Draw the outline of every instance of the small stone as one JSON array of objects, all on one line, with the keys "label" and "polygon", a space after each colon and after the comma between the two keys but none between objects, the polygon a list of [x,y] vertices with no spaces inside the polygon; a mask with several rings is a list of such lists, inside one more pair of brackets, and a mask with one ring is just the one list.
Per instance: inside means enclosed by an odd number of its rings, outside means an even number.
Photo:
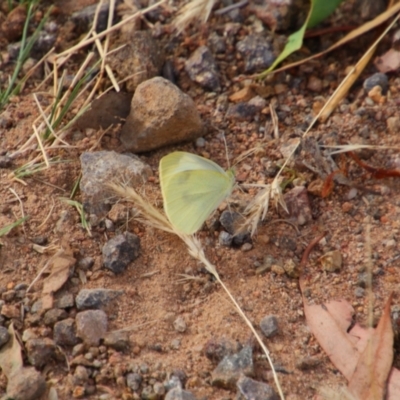
[{"label": "small stone", "polygon": [[197,83],[204,88],[209,90],[216,91],[220,90],[220,85],[219,78],[217,70],[217,65],[209,49],[205,46],[199,46],[194,52],[188,59],[185,63],[185,69],[189,76],[191,80]]},{"label": "small stone", "polygon": [[206,140],[202,137],[198,138],[197,138],[195,143],[196,145],[196,147],[200,148],[204,148],[206,143]]},{"label": "small stone", "polygon": [[241,395],[240,400],[279,400],[279,397],[272,387],[266,383],[260,382],[244,376],[241,376],[238,381],[236,385]]},{"label": "small stone", "polygon": [[380,86],[374,86],[368,93],[368,97],[373,100],[374,103],[379,104],[383,104],[386,100],[386,99],[382,94],[382,90]]},{"label": "small stone", "polygon": [[230,247],[232,244],[233,240],[233,236],[229,233],[225,231],[221,231],[219,234],[218,240],[221,246]]},{"label": "small stone", "polygon": [[229,105],[226,115],[226,117],[234,120],[241,121],[251,121],[256,116],[259,111],[258,107],[248,103],[240,102],[241,103],[233,104]]},{"label": "small stone", "polygon": [[308,79],[307,88],[308,89],[314,92],[321,92],[322,88],[323,90],[322,80],[319,78],[313,75]]},{"label": "small stone", "polygon": [[365,289],[367,287],[368,281],[368,273],[366,272],[361,272],[358,274],[357,285],[360,287]]},{"label": "small stone", "polygon": [[389,85],[388,82],[388,78],[386,74],[382,73],[376,73],[366,79],[363,84],[364,89],[368,92],[370,92],[374,87],[379,86],[383,95],[387,93]]},{"label": "small stone", "polygon": [[207,358],[213,362],[220,362],[224,357],[232,355],[235,351],[235,347],[233,343],[224,338],[218,338],[220,339],[215,339],[208,341],[204,347],[203,351]]},{"label": "small stone", "polygon": [[8,331],[4,326],[0,326],[0,348],[9,341],[10,337],[10,335]]},{"label": "small stone", "polygon": [[78,355],[82,355],[84,353],[86,345],[82,343],[78,343],[80,344],[75,345],[72,350],[72,356],[74,357]]},{"label": "small stone", "polygon": [[316,357],[305,357],[296,362],[296,368],[303,371],[312,370],[319,366],[321,363],[321,359]]},{"label": "small stone", "polygon": [[142,185],[152,174],[151,167],[141,161],[137,156],[125,154],[120,154],[113,151],[99,151],[97,152],[83,152],[80,157],[82,174],[80,186],[84,208],[86,213],[95,215],[98,219],[103,217],[109,212],[111,204],[116,201],[112,197],[107,189],[107,184],[115,179],[116,175],[124,178],[133,188]]},{"label": "small stone", "polygon": [[398,134],[400,130],[400,118],[397,116],[391,116],[393,117],[389,117],[386,122],[389,133],[394,134]]},{"label": "small stone", "polygon": [[145,386],[142,391],[141,394],[141,399],[144,400],[157,400],[158,396],[155,393],[152,386]]},{"label": "small stone", "polygon": [[2,315],[7,318],[12,319],[12,318],[19,319],[21,318],[21,308],[13,304],[4,304],[1,308],[1,315]]},{"label": "small stone", "polygon": [[127,385],[133,392],[138,391],[142,382],[142,378],[140,374],[136,373],[128,373],[126,377],[127,381]]},{"label": "small stone", "polygon": [[7,394],[8,398],[18,400],[36,400],[41,398],[46,389],[46,382],[44,378],[35,368],[31,367],[25,367],[18,370],[12,375],[8,376],[7,389]]},{"label": "small stone", "polygon": [[76,326],[77,336],[81,338],[87,345],[92,346],[98,346],[100,341],[105,335],[107,331],[108,323],[107,316],[105,312],[101,310],[88,310],[80,312],[76,315]]},{"label": "small stone", "polygon": [[44,324],[50,326],[54,324],[58,321],[65,319],[68,317],[68,313],[64,310],[62,309],[55,308],[48,310],[44,315],[43,320]]},{"label": "small stone", "polygon": [[[300,225],[304,225],[312,220],[312,213],[308,196],[308,193],[306,188],[302,186],[297,186],[299,187],[295,187],[284,194],[283,198],[289,213],[290,218],[296,221]],[[287,217],[287,213],[280,209],[280,213],[281,213]]]},{"label": "small stone", "polygon": [[85,388],[82,386],[75,386],[73,389],[72,393],[72,397],[75,398],[80,399],[84,397],[85,395]]},{"label": "small stone", "polygon": [[2,293],[1,296],[2,300],[7,301],[5,302],[10,302],[15,298],[16,292],[16,291],[12,289],[13,290],[9,290]]},{"label": "small stone", "polygon": [[51,361],[55,357],[56,353],[56,346],[53,340],[46,338],[35,338],[29,339],[26,343],[26,347],[28,359],[29,363],[33,366],[40,369]]},{"label": "small stone", "polygon": [[54,340],[57,345],[64,346],[73,346],[77,344],[79,340],[76,335],[75,320],[71,318],[66,319],[55,323],[54,328]]},{"label": "small stone", "polygon": [[252,73],[264,70],[271,66],[275,59],[272,45],[266,38],[261,35],[253,34],[248,34],[242,41],[237,42],[236,46],[236,50],[240,53],[244,60],[245,64],[244,72],[248,73]]},{"label": "small stone", "polygon": [[185,321],[180,315],[173,323],[174,329],[178,332],[183,333],[187,330],[187,326]]},{"label": "small stone", "polygon": [[248,241],[250,241],[250,234],[247,232],[240,232],[240,228],[245,221],[243,217],[240,213],[225,210],[221,215],[219,220],[221,224],[228,233],[233,236],[233,244],[239,246]]},{"label": "small stone", "polygon": [[94,265],[94,261],[93,257],[84,257],[78,261],[78,267],[86,271],[86,270],[90,269]]},{"label": "small stone", "polygon": [[196,398],[191,392],[187,390],[183,390],[182,388],[173,388],[166,395],[164,400],[196,400]]},{"label": "small stone", "polygon": [[1,25],[1,30],[4,36],[10,43],[16,41],[20,39],[22,35],[27,15],[25,6],[19,5],[11,10],[8,14],[5,20]]},{"label": "small stone", "polygon": [[181,345],[181,340],[179,339],[174,339],[171,341],[170,348],[173,350],[179,350],[179,349]]},{"label": "small stone", "polygon": [[321,258],[320,256],[319,262],[320,260],[323,270],[324,270],[328,272],[339,272],[342,266],[342,256],[340,252],[341,251],[336,250],[325,253]]},{"label": "small stone", "polygon": [[274,315],[268,315],[261,320],[260,324],[260,328],[263,334],[268,338],[269,338],[276,336],[279,332],[278,318]]},{"label": "small stone", "polygon": [[344,202],[341,207],[343,212],[345,213],[349,213],[353,208],[353,204],[349,202]]},{"label": "small stone", "polygon": [[241,375],[250,376],[250,377],[254,375],[254,367],[252,357],[252,348],[249,346],[245,346],[239,353],[229,356],[225,356],[212,373],[212,379],[211,384],[214,386],[227,389],[233,389],[235,386],[237,381]]},{"label": "small stone", "polygon": [[[0,168],[10,168],[12,165],[12,159],[10,157],[2,155],[0,155]],[[1,117],[0,120],[0,128],[2,124],[1,123]]]},{"label": "small stone", "polygon": [[136,259],[139,255],[140,245],[140,240],[138,236],[129,232],[124,232],[126,233],[118,235],[111,239],[103,246],[102,253],[104,266],[116,274],[122,273],[130,263]]},{"label": "small stone", "polygon": [[126,149],[133,151],[135,153],[153,150],[167,145],[195,139],[203,135],[204,129],[201,119],[194,102],[188,95],[184,93],[173,84],[164,78],[156,77],[140,84],[136,90],[132,99],[131,106],[131,111],[121,132],[120,139]]},{"label": "small stone", "polygon": [[158,396],[161,397],[165,395],[165,389],[163,384],[159,382],[156,382],[153,386],[154,393]]},{"label": "small stone", "polygon": [[87,31],[91,25],[96,14],[97,20],[96,18],[97,23],[95,29],[99,33],[103,31],[107,28],[107,23],[109,12],[109,8],[106,4],[102,4],[98,10],[98,4],[93,4],[88,6],[84,7],[73,13],[72,12],[71,18],[75,25],[74,31],[77,33],[83,33]]},{"label": "small stone", "polygon": [[359,191],[355,188],[351,188],[348,192],[346,196],[347,200],[351,200],[353,199],[357,196],[358,192]]},{"label": "small stone", "polygon": [[244,243],[241,247],[241,251],[244,252],[246,252],[252,250],[253,246],[251,243]]},{"label": "small stone", "polygon": [[75,304],[74,297],[72,293],[63,293],[60,295],[55,300],[54,306],[57,308],[62,309],[70,308],[74,306]]},{"label": "small stone", "polygon": [[79,365],[78,365],[75,370],[74,372],[73,379],[74,386],[78,385],[82,385],[86,384],[89,378],[89,376],[87,368],[83,366]]},{"label": "small stone", "polygon": [[107,334],[104,338],[104,345],[105,345],[119,351],[123,352],[128,350],[130,346],[129,336],[128,332],[122,331],[112,331]]},{"label": "small stone", "polygon": [[93,309],[99,309],[109,304],[113,300],[125,292],[122,290],[116,290],[104,289],[98,288],[100,289],[81,289],[76,298],[76,305],[78,310]]},{"label": "small stone", "polygon": [[365,289],[361,287],[356,287],[354,291],[354,293],[355,297],[360,298],[364,297],[365,295]]}]

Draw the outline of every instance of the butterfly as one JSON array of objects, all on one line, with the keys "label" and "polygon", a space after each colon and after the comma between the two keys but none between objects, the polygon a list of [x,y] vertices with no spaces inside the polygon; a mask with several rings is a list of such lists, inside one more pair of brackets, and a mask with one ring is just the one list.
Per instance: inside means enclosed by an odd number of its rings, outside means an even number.
[{"label": "butterfly", "polygon": [[217,164],[212,161],[191,153],[177,151],[169,154],[161,159],[159,167],[161,188],[163,199],[165,212],[169,220],[175,229],[181,233],[188,234],[192,234],[199,230],[205,221],[215,209],[219,206],[221,202],[231,194],[235,183],[235,177],[232,169],[224,170]]}]

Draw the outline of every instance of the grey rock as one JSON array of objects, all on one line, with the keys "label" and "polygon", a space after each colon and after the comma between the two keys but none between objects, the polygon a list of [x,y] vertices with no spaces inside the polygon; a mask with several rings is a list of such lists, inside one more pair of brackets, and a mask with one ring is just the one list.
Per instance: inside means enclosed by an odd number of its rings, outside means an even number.
[{"label": "grey rock", "polygon": [[116,41],[116,46],[124,45],[122,48],[114,52],[112,57],[110,57],[109,64],[116,76],[122,79],[130,77],[125,83],[127,92],[135,92],[140,84],[159,75],[162,69],[165,57],[158,41],[154,39],[149,31],[142,31],[136,30],[122,37],[122,43]]},{"label": "grey rock", "polygon": [[[94,4],[83,8],[75,12],[70,16],[75,25],[74,32],[78,33],[82,33],[88,31],[89,25],[91,26],[93,22],[96,11],[98,7],[98,4]],[[97,33],[101,32],[105,30],[107,26],[108,17],[109,13],[109,7],[107,3],[103,3],[100,7],[97,17],[97,21],[95,29]]]},{"label": "grey rock", "polygon": [[62,309],[55,308],[48,310],[44,315],[43,320],[44,324],[50,326],[54,324],[58,321],[65,319],[68,317],[68,313],[64,310]]},{"label": "grey rock", "polygon": [[248,11],[255,14],[257,18],[267,25],[272,32],[279,31],[295,31],[303,25],[306,19],[308,11],[307,3],[306,2],[295,0],[275,1],[265,0],[258,0],[249,4]]},{"label": "grey rock", "polygon": [[120,234],[111,239],[103,246],[102,253],[104,266],[116,274],[123,273],[130,262],[134,261],[139,256],[140,244],[140,240],[138,236],[129,232],[125,232],[124,234]]},{"label": "grey rock", "polygon": [[374,87],[376,86],[380,86],[382,90],[382,94],[386,94],[389,86],[388,79],[387,75],[383,73],[376,73],[366,79],[363,84],[364,89],[368,92]]},{"label": "grey rock", "polygon": [[74,306],[75,304],[74,297],[72,293],[66,292],[67,293],[62,293],[55,299],[55,303],[54,304],[56,308],[63,309],[70,308]]},{"label": "grey rock", "polygon": [[128,373],[126,377],[127,381],[127,385],[132,391],[136,391],[139,389],[142,382],[142,378],[140,374],[136,373]]},{"label": "grey rock", "polygon": [[107,331],[108,323],[108,319],[106,313],[102,310],[88,310],[80,312],[76,315],[76,326],[77,336],[81,338],[88,346],[98,346],[101,340],[105,335]]},{"label": "grey rock", "polygon": [[221,361],[225,357],[234,354],[235,350],[235,345],[231,342],[224,338],[219,338],[217,339],[213,339],[207,342],[203,350],[207,358],[216,363]]},{"label": "grey rock", "polygon": [[211,49],[213,53],[225,53],[226,49],[226,42],[224,37],[220,36],[215,32],[213,32],[209,35],[208,40],[208,44]]},{"label": "grey rock", "polygon": [[76,345],[79,341],[76,335],[75,320],[71,318],[66,319],[55,323],[53,330],[53,338],[56,344],[62,346],[72,346]]},{"label": "grey rock", "polygon": [[244,72],[248,73],[252,73],[266,69],[271,66],[275,59],[275,55],[273,53],[273,48],[271,43],[263,36],[254,34],[250,34],[236,44],[236,48],[243,58],[245,63],[245,68]]},{"label": "grey rock", "polygon": [[185,63],[185,69],[189,76],[191,80],[197,83],[204,88],[209,90],[216,91],[220,90],[220,84],[217,69],[217,65],[208,47],[204,46],[201,46],[194,51],[194,52]]},{"label": "grey rock", "polygon": [[[33,46],[30,54],[34,55],[36,60],[38,60],[52,48],[57,38],[57,34],[49,32],[40,31],[37,39]],[[21,41],[16,43],[12,43],[7,46],[7,50],[10,58],[10,60],[17,60],[21,47]],[[28,41],[32,38],[30,37],[26,39]]]},{"label": "grey rock", "polygon": [[323,361],[319,358],[314,356],[312,357],[304,357],[297,361],[296,364],[296,368],[300,370],[305,371],[316,369],[322,362]]},{"label": "grey rock", "polygon": [[89,374],[87,368],[81,365],[78,365],[75,370],[73,376],[73,382],[74,386],[82,385],[86,384],[89,378]]},{"label": "grey rock", "polygon": [[33,366],[37,368],[41,368],[50,362],[56,355],[56,346],[53,340],[49,338],[31,338],[26,343],[26,347],[28,359],[29,363]]},{"label": "grey rock", "polygon": [[233,236],[227,232],[225,231],[221,231],[219,234],[219,238],[218,238],[220,245],[227,247],[230,247],[232,244],[233,240]]},{"label": "grey rock", "polygon": [[44,378],[35,368],[31,367],[23,368],[18,370],[12,375],[8,377],[7,390],[7,394],[8,398],[15,400],[36,400],[41,398],[46,389],[46,382]]},{"label": "grey rock", "polygon": [[131,111],[122,130],[120,138],[125,148],[134,152],[144,152],[159,148],[167,145],[195,139],[204,133],[203,125],[199,114],[192,99],[187,95],[166,79],[160,77],[156,77],[140,84],[137,88],[133,97],[131,105]]},{"label": "grey rock", "polygon": [[177,317],[173,323],[174,328],[177,332],[184,333],[187,329],[187,325],[184,319],[180,316],[178,318]]},{"label": "grey rock", "polygon": [[94,265],[94,261],[93,257],[84,257],[78,261],[78,267],[84,270],[88,270],[89,269]]},{"label": "grey rock", "polygon": [[9,335],[8,329],[3,326],[0,326],[0,348],[5,344],[7,343],[10,338],[10,333]]},{"label": "grey rock", "polygon": [[38,299],[38,300],[34,302],[31,308],[31,313],[37,313],[41,311],[43,306],[43,302],[42,299]]},{"label": "grey rock", "polygon": [[129,333],[124,331],[112,331],[107,334],[104,338],[104,345],[105,345],[119,351],[123,352],[129,349],[130,345],[129,337]]},{"label": "grey rock", "polygon": [[183,390],[182,388],[174,388],[169,391],[165,397],[165,400],[196,400],[196,398],[191,392],[187,390]]},{"label": "grey rock", "polygon": [[15,290],[8,290],[4,292],[1,295],[2,300],[7,301],[5,302],[10,302],[15,298],[16,292]]},{"label": "grey rock", "polygon": [[259,111],[258,107],[247,102],[239,102],[241,103],[234,104],[230,104],[227,111],[226,116],[227,118],[239,121],[251,121],[256,116]]},{"label": "grey rock", "polygon": [[360,298],[364,297],[365,295],[365,289],[361,287],[357,287],[356,289],[355,287],[354,293],[355,297]]},{"label": "grey rock", "polygon": [[83,203],[85,211],[99,217],[104,217],[109,210],[112,203],[115,202],[107,189],[107,183],[114,181],[116,177],[122,177],[133,187],[140,185],[144,182],[152,175],[152,171],[150,167],[142,162],[138,157],[120,154],[113,151],[102,151],[98,152],[84,152],[80,157],[82,173],[82,177],[80,183],[80,187],[83,197]]},{"label": "grey rock", "polygon": [[171,340],[170,348],[174,350],[179,350],[179,349],[181,346],[181,340],[178,338]]},{"label": "grey rock", "polygon": [[250,376],[250,377],[254,375],[254,369],[252,357],[252,348],[249,346],[245,346],[239,353],[229,356],[225,356],[212,373],[212,380],[211,382],[213,386],[229,389],[233,389],[235,386],[237,381],[241,375]]},{"label": "grey rock", "polygon": [[[304,225],[312,220],[312,213],[307,190],[304,186],[297,186],[285,193],[283,197],[284,201],[289,212],[289,217],[293,220],[300,225]],[[286,219],[288,215],[286,211],[280,208],[280,212]]]},{"label": "grey rock", "polygon": [[238,393],[237,400],[279,400],[279,397],[272,387],[265,383],[259,382],[248,377],[242,376],[237,382]]},{"label": "grey rock", "polygon": [[224,228],[233,238],[232,240],[234,245],[240,246],[240,245],[251,240],[249,233],[245,231],[240,233],[240,228],[245,221],[242,215],[239,213],[227,210],[225,210],[221,215],[219,220],[221,224]]},{"label": "grey rock", "polygon": [[78,310],[93,309],[98,309],[103,307],[110,303],[113,300],[125,292],[122,290],[116,290],[104,289],[98,288],[100,289],[81,289],[76,298],[76,305]]},{"label": "grey rock", "polygon": [[[10,168],[12,165],[12,159],[10,157],[3,155],[1,155],[0,158],[0,168]],[[0,128],[2,124],[0,121]]]},{"label": "grey rock", "polygon": [[263,318],[260,323],[260,328],[263,334],[268,338],[275,336],[279,333],[279,329],[278,320],[276,316],[274,315],[268,315]]}]

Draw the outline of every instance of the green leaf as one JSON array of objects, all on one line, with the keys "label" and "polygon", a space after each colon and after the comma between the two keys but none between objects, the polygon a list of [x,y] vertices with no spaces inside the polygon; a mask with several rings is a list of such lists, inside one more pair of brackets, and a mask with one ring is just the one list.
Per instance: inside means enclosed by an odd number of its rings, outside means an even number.
[{"label": "green leaf", "polygon": [[306,20],[302,27],[297,31],[290,35],[284,49],[271,66],[259,76],[264,77],[272,71],[281,62],[294,52],[300,49],[302,45],[305,32],[307,28],[313,27],[329,16],[338,6],[343,0],[332,0],[328,1],[324,0],[312,0],[310,9]]}]

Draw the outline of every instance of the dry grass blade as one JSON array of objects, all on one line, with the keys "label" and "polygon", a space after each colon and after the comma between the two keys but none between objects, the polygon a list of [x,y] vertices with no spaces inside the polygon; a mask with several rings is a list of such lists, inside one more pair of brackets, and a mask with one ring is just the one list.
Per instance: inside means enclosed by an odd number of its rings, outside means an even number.
[{"label": "dry grass blade", "polygon": [[314,59],[318,58],[334,50],[358,37],[382,24],[398,12],[400,11],[400,3],[397,3],[374,19],[353,30],[347,35],[327,49],[319,53],[313,55],[302,60],[292,63],[286,65],[271,72],[272,73],[277,73],[296,67]]},{"label": "dry grass blade", "polygon": [[400,14],[398,14],[379,37],[361,58],[344,79],[329,100],[322,109],[319,114],[319,119],[323,122],[325,122],[336,108],[340,102],[347,94],[349,90],[353,84],[358,78],[372,57],[377,47],[381,40],[385,37],[388,32],[394,25],[400,17]]},{"label": "dry grass blade", "polygon": [[321,147],[329,149],[329,148],[336,149],[338,149],[329,153],[329,155],[333,155],[343,153],[357,151],[355,150],[368,149],[380,150],[387,149],[395,149],[400,150],[400,149],[392,146],[379,146],[375,145],[353,144],[348,144],[346,145],[321,145]]},{"label": "dry grass blade", "polygon": [[148,202],[147,202],[132,188],[112,183],[108,187],[122,197],[134,203],[139,209],[141,220],[148,225],[162,230],[167,232],[176,234],[187,246],[189,254],[194,258],[202,262],[208,271],[213,275],[224,290],[240,315],[253,333],[264,352],[270,364],[276,385],[281,399],[284,400],[283,392],[281,387],[268,350],[261,338],[232,295],[220,278],[215,266],[209,261],[205,255],[203,247],[199,239],[194,235],[188,235],[177,232],[167,218]]},{"label": "dry grass blade", "polygon": [[192,0],[188,3],[182,7],[173,23],[178,33],[182,32],[192,21],[198,20],[204,23],[206,22],[216,1],[217,0]]}]

